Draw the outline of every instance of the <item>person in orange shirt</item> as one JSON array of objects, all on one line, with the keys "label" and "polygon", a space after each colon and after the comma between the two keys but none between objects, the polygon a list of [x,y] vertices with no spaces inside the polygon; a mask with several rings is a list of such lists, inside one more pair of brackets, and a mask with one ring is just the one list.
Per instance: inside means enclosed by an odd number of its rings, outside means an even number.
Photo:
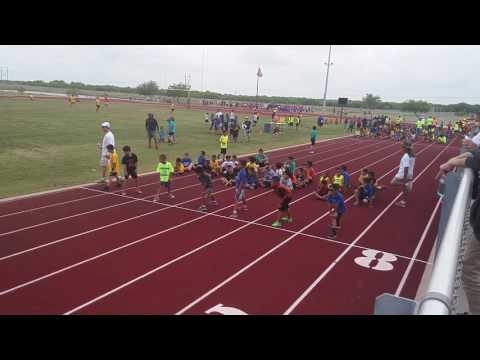
[{"label": "person in orange shirt", "polygon": [[115,179],[118,187],[121,187],[122,183],[120,176],[120,162],[117,154],[113,145],[111,144],[106,146],[108,153],[104,157],[108,159],[109,173],[108,185],[105,186],[103,190],[105,191],[109,191],[113,184],[113,179]]}]

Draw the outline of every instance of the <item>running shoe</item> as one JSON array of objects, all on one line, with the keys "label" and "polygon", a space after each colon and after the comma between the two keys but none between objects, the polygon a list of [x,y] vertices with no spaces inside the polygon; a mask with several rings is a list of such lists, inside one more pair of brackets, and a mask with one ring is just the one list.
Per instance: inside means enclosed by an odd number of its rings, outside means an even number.
[{"label": "running shoe", "polygon": [[124,190],[121,194],[122,196],[126,196],[127,194]]},{"label": "running shoe", "polygon": [[153,202],[158,202],[159,200],[158,196],[157,198],[156,196],[153,200]]},{"label": "running shoe", "polygon": [[139,194],[140,194],[144,193],[140,190],[137,190],[138,195]]},{"label": "running shoe", "polygon": [[206,211],[207,209],[207,207],[203,205],[199,207],[198,210],[199,211]]},{"label": "running shoe", "polygon": [[292,217],[288,218],[290,217],[282,217],[281,220],[286,222],[291,223],[293,222],[293,218]]},{"label": "running shoe", "polygon": [[326,238],[332,239],[330,240],[335,240],[336,239],[336,235],[330,234],[326,236],[328,237]]},{"label": "running shoe", "polygon": [[271,226],[275,228],[279,228],[283,225],[278,221],[275,221]]},{"label": "running shoe", "polygon": [[176,198],[175,197],[173,194],[169,194],[169,198],[172,199]]},{"label": "running shoe", "polygon": [[235,212],[231,214],[230,217],[233,218],[238,218],[239,217],[237,212]]}]

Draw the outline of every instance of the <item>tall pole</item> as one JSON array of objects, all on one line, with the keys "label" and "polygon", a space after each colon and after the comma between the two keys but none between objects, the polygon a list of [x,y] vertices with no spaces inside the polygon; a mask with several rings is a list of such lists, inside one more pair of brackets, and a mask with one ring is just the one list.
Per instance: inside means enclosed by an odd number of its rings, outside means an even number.
[{"label": "tall pole", "polygon": [[326,100],[328,84],[329,73],[330,65],[333,65],[333,63],[331,63],[331,54],[332,44],[331,46],[330,44],[329,49],[328,63],[325,63],[326,66],[327,64],[327,70],[325,86],[323,102],[323,110],[325,113],[326,107]]},{"label": "tall pole", "polygon": [[201,79],[201,90],[203,93],[204,89],[204,75],[205,57],[205,46],[203,49],[202,58],[202,62]]}]

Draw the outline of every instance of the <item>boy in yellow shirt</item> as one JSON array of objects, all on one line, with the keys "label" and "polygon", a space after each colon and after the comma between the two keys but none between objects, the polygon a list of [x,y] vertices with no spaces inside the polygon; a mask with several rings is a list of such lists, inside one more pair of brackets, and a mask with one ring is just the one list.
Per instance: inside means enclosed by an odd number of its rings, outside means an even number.
[{"label": "boy in yellow shirt", "polygon": [[108,185],[105,186],[103,190],[108,191],[111,189],[113,182],[114,177],[119,188],[121,186],[120,173],[120,162],[117,154],[113,145],[109,144],[106,148],[107,148],[108,154],[104,156],[108,159],[109,170]]},{"label": "boy in yellow shirt", "polygon": [[185,168],[182,162],[181,158],[177,158],[175,163],[175,167],[174,172],[175,170],[175,175],[183,175],[185,171]]},{"label": "boy in yellow shirt", "polygon": [[225,159],[225,156],[227,153],[228,144],[229,138],[226,131],[223,131],[223,133],[220,137],[219,139],[220,147],[220,153],[222,157],[222,161],[226,160]]}]

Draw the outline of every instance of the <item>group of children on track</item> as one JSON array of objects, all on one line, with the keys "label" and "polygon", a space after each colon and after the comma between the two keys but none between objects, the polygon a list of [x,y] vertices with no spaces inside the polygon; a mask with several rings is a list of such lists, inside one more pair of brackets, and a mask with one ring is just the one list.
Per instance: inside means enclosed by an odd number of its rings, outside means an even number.
[{"label": "group of children on track", "polygon": [[[195,162],[188,153],[176,159],[173,165],[164,154],[160,154],[156,169],[160,177],[160,185],[154,198],[155,203],[159,201],[162,188],[166,190],[167,196],[173,199],[171,184],[172,177],[181,176],[187,173],[195,173],[202,188],[202,202],[199,211],[207,211],[211,205],[218,205],[214,193],[214,178],[218,178],[225,187],[235,187],[233,211],[230,217],[239,218],[239,212],[248,210],[247,203],[247,192],[261,188],[269,188],[280,198],[277,218],[271,226],[280,228],[286,223],[293,223],[289,207],[296,190],[312,186],[316,174],[311,160],[298,167],[295,157],[289,156],[285,161],[271,162],[261,147],[255,155],[240,159],[235,155],[228,154],[229,135],[224,130],[219,139],[220,153],[207,157],[205,150],[200,152]],[[355,199],[353,206],[365,205],[372,208],[378,191],[383,189],[372,170],[363,169],[358,179],[358,185],[353,188],[348,168],[344,165],[337,168],[332,175],[327,171],[319,176],[318,185],[313,192],[314,198],[328,202],[332,220],[330,238],[335,240],[340,222],[346,211],[345,196],[350,194]],[[133,178],[135,190],[140,193],[136,171],[138,158],[127,144],[123,148],[124,156],[120,162],[112,144],[108,148],[110,171],[110,177],[105,190],[112,188],[114,178],[125,196],[125,186],[129,178]],[[406,196],[412,189],[413,168],[415,157],[411,144],[411,138],[403,138],[405,153],[401,160],[398,173],[390,184],[401,187],[403,199],[395,205],[402,207],[406,207]],[[313,126],[310,135],[311,144],[310,153],[314,153],[317,135],[317,128]],[[124,182],[120,176],[120,163],[124,166]]]}]

